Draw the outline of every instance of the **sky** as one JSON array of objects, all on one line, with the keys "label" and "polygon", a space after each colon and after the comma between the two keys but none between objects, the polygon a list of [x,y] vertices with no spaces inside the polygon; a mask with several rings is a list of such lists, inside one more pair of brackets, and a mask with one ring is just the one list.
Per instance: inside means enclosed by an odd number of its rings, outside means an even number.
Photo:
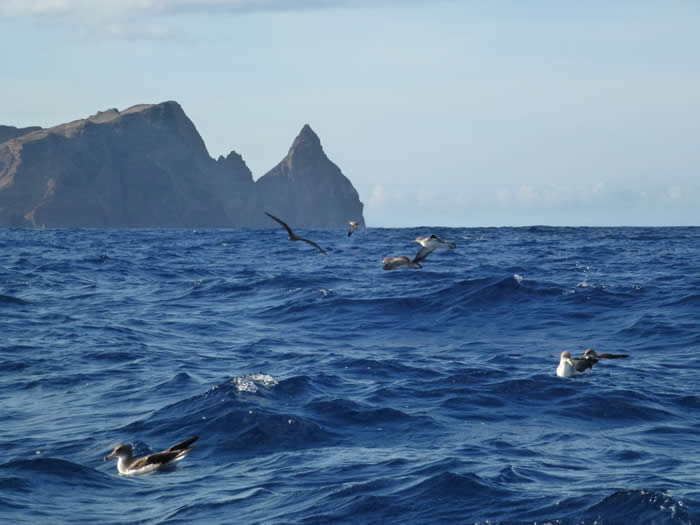
[{"label": "sky", "polygon": [[607,1],[327,0],[0,0],[0,125],[49,127],[113,108],[176,100],[196,126],[213,158],[234,150],[242,155],[256,180],[280,162],[305,123],[319,135],[325,152],[358,189],[368,227],[441,226],[649,226],[700,225],[700,1]]}]

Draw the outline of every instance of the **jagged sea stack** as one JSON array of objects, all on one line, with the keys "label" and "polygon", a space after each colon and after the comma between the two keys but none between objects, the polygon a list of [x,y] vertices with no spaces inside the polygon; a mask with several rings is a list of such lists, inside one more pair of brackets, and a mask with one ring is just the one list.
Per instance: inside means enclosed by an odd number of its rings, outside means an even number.
[{"label": "jagged sea stack", "polygon": [[225,227],[271,227],[270,219],[263,214],[265,210],[282,217],[293,227],[344,227],[352,219],[364,227],[363,206],[353,185],[326,156],[316,135],[308,125],[304,127],[282,162],[256,183],[241,156],[235,152],[215,160],[210,157],[201,136],[177,102],[168,101],[157,104],[140,104],[121,111],[115,109],[99,112],[91,117],[44,129],[38,127],[22,128],[0,125],[0,227]]},{"label": "jagged sea stack", "polygon": [[318,137],[307,123],[292,144],[286,157],[276,166],[255,182],[264,210],[283,218],[293,228],[346,228],[348,220],[354,220],[364,227],[363,204],[351,182],[325,154]]}]

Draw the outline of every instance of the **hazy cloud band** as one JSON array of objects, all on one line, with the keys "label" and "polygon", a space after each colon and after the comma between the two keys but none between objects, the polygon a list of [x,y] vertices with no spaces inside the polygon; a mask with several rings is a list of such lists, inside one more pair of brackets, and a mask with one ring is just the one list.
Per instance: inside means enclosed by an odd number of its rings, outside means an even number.
[{"label": "hazy cloud band", "polygon": [[213,0],[103,0],[99,2],[92,0],[0,0],[0,16],[33,16],[100,17],[127,16],[135,13],[157,15],[165,15],[185,13],[208,13],[212,12],[247,13],[266,11],[280,11],[313,10],[329,8],[359,8],[376,6],[413,5],[426,2],[419,0]]}]

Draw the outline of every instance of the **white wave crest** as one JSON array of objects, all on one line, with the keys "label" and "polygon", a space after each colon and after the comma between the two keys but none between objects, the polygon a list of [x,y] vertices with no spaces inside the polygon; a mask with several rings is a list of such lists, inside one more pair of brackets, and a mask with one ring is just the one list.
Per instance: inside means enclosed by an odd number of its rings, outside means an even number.
[{"label": "white wave crest", "polygon": [[254,373],[235,377],[231,380],[239,392],[257,392],[261,386],[268,389],[277,385],[278,381],[269,375],[260,373]]}]

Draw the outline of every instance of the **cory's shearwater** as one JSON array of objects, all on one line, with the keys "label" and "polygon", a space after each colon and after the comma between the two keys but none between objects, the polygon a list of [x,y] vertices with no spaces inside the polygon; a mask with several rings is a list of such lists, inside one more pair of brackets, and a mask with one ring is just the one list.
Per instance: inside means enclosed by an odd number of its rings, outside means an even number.
[{"label": "cory's shearwater", "polygon": [[446,248],[455,249],[457,245],[453,242],[446,242],[433,234],[429,237],[420,237],[416,238],[414,242],[418,242],[422,247],[418,253],[419,255],[424,251],[428,252],[421,258],[423,258],[437,249],[442,247]]},{"label": "cory's shearwater", "polygon": [[348,221],[348,223],[350,226],[350,228],[348,232],[348,237],[352,235],[352,234],[359,226],[359,224],[357,222],[353,221]]},{"label": "cory's shearwater", "polygon": [[116,447],[108,456],[104,457],[104,461],[114,457],[118,458],[117,466],[119,473],[124,475],[143,474],[167,467],[170,463],[178,461],[182,459],[193,449],[190,445],[198,439],[198,436],[194,436],[163,451],[137,458],[133,458],[132,446],[126,444],[122,444]]},{"label": "cory's shearwater", "polygon": [[288,240],[293,241],[303,241],[313,246],[323,253],[327,255],[326,251],[313,241],[303,238],[295,234],[291,229],[285,222],[269,213],[267,212],[263,212],[268,216],[280,224],[287,230],[288,234]]},{"label": "cory's shearwater", "polygon": [[587,349],[582,357],[572,357],[569,351],[562,352],[560,358],[560,362],[556,370],[556,375],[560,377],[570,377],[584,372],[590,369],[601,359],[615,359],[628,357],[628,354],[612,354],[606,353],[598,354],[594,349]]},{"label": "cory's shearwater", "polygon": [[408,256],[403,255],[395,257],[387,257],[382,260],[383,268],[385,270],[392,270],[404,266],[415,269],[421,269],[422,267],[420,261],[424,260],[434,249],[421,248],[412,261]]}]

